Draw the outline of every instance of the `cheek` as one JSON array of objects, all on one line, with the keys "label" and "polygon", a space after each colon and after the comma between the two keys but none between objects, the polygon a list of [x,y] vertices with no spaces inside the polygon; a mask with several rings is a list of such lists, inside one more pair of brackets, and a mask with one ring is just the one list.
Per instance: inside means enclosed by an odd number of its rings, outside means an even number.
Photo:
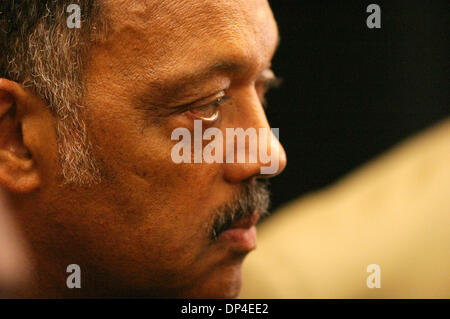
[{"label": "cheek", "polygon": [[[120,121],[113,125],[114,130],[109,126],[104,126],[94,131],[106,133],[95,136],[97,148],[97,156],[103,164],[105,180],[108,190],[110,201],[124,211],[129,211],[122,223],[135,227],[142,227],[155,234],[165,237],[176,245],[176,240],[183,240],[195,233],[211,218],[212,210],[220,204],[214,194],[219,192],[216,188],[220,179],[221,164],[175,164],[171,157],[172,146],[177,143],[170,140],[172,129],[169,125],[152,126],[142,130],[135,125],[128,125]],[[192,230],[187,233],[186,229]]]},{"label": "cheek", "polygon": [[[102,205],[100,219],[105,220],[105,237],[100,241],[108,243],[111,237],[117,239],[114,245],[109,244],[106,258],[113,263],[117,260],[117,255],[136,262],[144,273],[148,272],[147,266],[152,271],[170,274],[178,273],[185,269],[197,269],[196,263],[208,255],[208,233],[214,210],[226,200],[217,195],[222,193],[219,188],[223,188],[221,181],[221,164],[175,164],[171,157],[171,150],[174,143],[170,138],[172,130],[165,126],[151,127],[142,131],[132,125],[126,125],[119,122],[114,125],[114,131],[99,135],[95,135],[96,155],[102,162],[105,176],[102,188],[101,201],[95,205]],[[111,130],[104,126],[95,132]]]},{"label": "cheek", "polygon": [[135,157],[140,159],[140,164],[130,167],[123,179],[127,184],[120,188],[116,197],[126,197],[128,209],[133,206],[132,216],[127,218],[125,225],[120,231],[123,235],[129,238],[131,246],[137,246],[142,248],[129,252],[146,264],[150,260],[158,273],[167,275],[168,282],[176,277],[181,282],[185,279],[177,277],[188,269],[196,276],[202,267],[203,263],[207,264],[205,257],[209,256],[208,248],[210,227],[214,209],[218,204],[218,199],[214,196],[218,168],[211,165],[195,164],[174,164],[169,156],[165,156],[156,160],[150,153],[142,152]]}]

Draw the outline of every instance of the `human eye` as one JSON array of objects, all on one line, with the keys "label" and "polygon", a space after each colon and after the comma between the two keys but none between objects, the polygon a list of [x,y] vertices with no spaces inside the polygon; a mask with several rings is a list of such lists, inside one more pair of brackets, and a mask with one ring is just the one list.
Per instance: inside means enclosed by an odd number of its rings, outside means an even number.
[{"label": "human eye", "polygon": [[220,108],[223,104],[229,98],[226,94],[224,90],[220,92],[215,94],[207,98],[201,100],[197,102],[190,104],[187,108],[186,112],[193,117],[200,119],[207,122],[212,122],[216,121],[219,117],[220,113]]},{"label": "human eye", "polygon": [[257,93],[261,103],[263,105],[264,109],[266,109],[268,105],[267,104],[266,95],[270,90],[274,88],[278,88],[282,83],[282,79],[277,77],[272,70],[265,70],[255,84]]}]

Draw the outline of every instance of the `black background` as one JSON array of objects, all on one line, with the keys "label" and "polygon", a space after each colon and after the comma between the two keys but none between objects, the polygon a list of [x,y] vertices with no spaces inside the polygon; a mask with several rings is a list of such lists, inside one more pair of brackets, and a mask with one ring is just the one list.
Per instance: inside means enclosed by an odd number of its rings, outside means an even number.
[{"label": "black background", "polygon": [[[271,181],[273,208],[306,193],[327,185],[411,135],[435,123],[449,115],[448,94],[448,25],[449,1],[430,1],[420,0],[398,1],[364,1],[272,0],[271,5],[280,28],[281,44],[273,62],[274,71],[285,80],[282,86],[269,94],[268,117],[272,127],[280,128],[280,137],[288,156],[288,165],[284,173]],[[366,24],[367,17],[366,8],[371,2],[381,6],[381,29],[369,29]]]}]

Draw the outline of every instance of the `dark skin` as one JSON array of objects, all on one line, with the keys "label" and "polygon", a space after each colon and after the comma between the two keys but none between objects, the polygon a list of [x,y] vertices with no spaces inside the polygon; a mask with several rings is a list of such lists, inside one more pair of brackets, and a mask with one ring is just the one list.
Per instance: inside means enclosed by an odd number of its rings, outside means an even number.
[{"label": "dark skin", "polygon": [[[29,291],[31,296],[70,296],[235,297],[239,292],[241,281],[241,266],[246,253],[235,251],[223,242],[212,243],[207,232],[217,208],[231,200],[243,183],[270,176],[260,176],[261,163],[174,164],[171,158],[171,132],[180,126],[193,130],[193,120],[210,112],[216,95],[224,91],[228,99],[220,105],[220,118],[212,123],[205,123],[205,127],[230,128],[269,128],[262,104],[266,80],[270,80],[270,63],[278,42],[278,31],[271,11],[266,0],[187,1],[110,1],[107,6],[111,25],[106,38],[91,49],[85,77],[87,91],[83,103],[87,107],[84,112],[89,138],[94,146],[94,156],[101,164],[104,176],[100,184],[88,187],[61,184],[62,179],[58,161],[55,127],[56,120],[45,107],[45,102],[33,93],[6,79],[0,80],[1,103],[2,107],[1,120],[0,181],[13,195],[17,219],[27,235],[33,252],[35,279]],[[79,264],[82,270],[82,289],[66,289],[66,266],[74,263]],[[273,137],[269,142],[269,149],[279,151],[279,174],[287,164],[283,147]],[[183,105],[195,102],[202,107],[196,111],[183,109]]]}]

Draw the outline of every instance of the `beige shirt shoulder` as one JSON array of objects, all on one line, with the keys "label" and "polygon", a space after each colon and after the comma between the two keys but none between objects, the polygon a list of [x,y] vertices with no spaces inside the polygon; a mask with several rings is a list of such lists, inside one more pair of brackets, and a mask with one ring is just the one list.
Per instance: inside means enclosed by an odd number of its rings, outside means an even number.
[{"label": "beige shirt shoulder", "polygon": [[[244,263],[242,298],[450,298],[450,118],[415,136],[326,189],[304,197],[283,208],[260,226],[258,248],[248,256]],[[366,281],[370,273],[366,271],[369,264],[377,264],[380,268],[380,288],[368,288]]]}]

